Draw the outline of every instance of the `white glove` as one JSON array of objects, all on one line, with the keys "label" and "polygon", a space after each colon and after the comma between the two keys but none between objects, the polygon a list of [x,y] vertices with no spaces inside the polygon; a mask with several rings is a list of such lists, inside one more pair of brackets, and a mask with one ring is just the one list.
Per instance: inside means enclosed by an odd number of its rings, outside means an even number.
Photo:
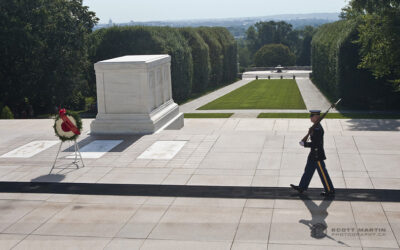
[{"label": "white glove", "polygon": [[299,145],[304,147],[304,143],[305,142],[301,141],[300,140]]}]

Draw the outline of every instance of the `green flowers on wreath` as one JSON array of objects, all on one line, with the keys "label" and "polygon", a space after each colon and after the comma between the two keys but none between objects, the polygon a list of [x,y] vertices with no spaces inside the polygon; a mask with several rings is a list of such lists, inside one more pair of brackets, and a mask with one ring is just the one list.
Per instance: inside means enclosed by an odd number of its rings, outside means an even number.
[{"label": "green flowers on wreath", "polygon": [[82,122],[80,117],[77,113],[69,111],[65,109],[60,109],[58,114],[55,118],[55,122],[53,127],[56,135],[61,141],[72,141],[77,139],[81,133],[82,127]]}]

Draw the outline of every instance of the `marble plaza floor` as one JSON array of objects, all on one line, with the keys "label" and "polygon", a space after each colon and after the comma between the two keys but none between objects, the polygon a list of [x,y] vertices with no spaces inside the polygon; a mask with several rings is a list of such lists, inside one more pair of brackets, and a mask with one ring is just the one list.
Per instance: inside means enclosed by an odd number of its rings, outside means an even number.
[{"label": "marble plaza floor", "polygon": [[[85,167],[77,169],[71,164],[71,145],[64,144],[56,169],[49,173],[59,146],[52,130],[53,120],[0,120],[0,187],[10,186],[10,190],[19,183],[30,185],[31,189],[25,192],[6,192],[0,189],[0,249],[289,249],[337,249],[347,247],[351,249],[398,249],[400,242],[400,198],[389,202],[382,197],[368,202],[367,196],[375,190],[389,192],[400,189],[400,120],[323,120],[325,131],[326,165],[335,187],[343,193],[347,190],[361,190],[365,196],[344,199],[322,200],[313,194],[282,199],[279,194],[254,197],[243,195],[237,198],[215,196],[203,197],[199,194],[188,198],[181,193],[157,195],[105,195],[98,191],[92,196],[76,190],[74,184],[93,184],[88,188],[104,187],[108,184],[116,184],[124,190],[131,184],[143,184],[142,191],[148,185],[161,189],[169,185],[175,185],[183,189],[195,186],[212,189],[235,187],[242,188],[254,187],[286,190],[290,183],[298,183],[306,161],[308,151],[297,144],[311,124],[307,119],[259,119],[232,118],[228,119],[185,119],[185,127],[180,130],[167,130],[153,135],[137,136],[92,136],[88,135],[90,119],[83,119],[84,132],[78,141],[83,153]],[[66,193],[56,191],[35,193],[35,183],[65,184]],[[316,174],[310,185],[316,191],[323,187]]]}]

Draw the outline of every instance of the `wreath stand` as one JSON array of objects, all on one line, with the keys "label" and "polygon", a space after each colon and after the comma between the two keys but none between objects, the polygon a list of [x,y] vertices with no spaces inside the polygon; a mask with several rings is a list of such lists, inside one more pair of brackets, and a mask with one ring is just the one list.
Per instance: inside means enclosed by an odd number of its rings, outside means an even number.
[{"label": "wreath stand", "polygon": [[[54,169],[69,169],[69,164],[66,168],[60,167],[56,167],[57,160],[59,159],[59,155],[62,148],[62,146],[65,141],[69,141],[69,142],[73,141],[74,146],[74,161],[71,163],[76,166],[77,169],[79,169],[79,160],[84,168],[84,165],[81,153],[78,144],[76,140],[80,134],[82,127],[82,123],[80,117],[76,113],[70,112],[64,109],[59,109],[59,115],[55,117],[54,129],[56,134],[61,141],[60,145],[53,164],[49,174],[51,174]],[[78,158],[79,155],[80,161]]]},{"label": "wreath stand", "polygon": [[[82,164],[82,167],[85,167],[81,153],[79,149],[78,143],[74,139],[74,161],[71,163],[76,166],[77,169],[79,169],[79,160]],[[62,146],[64,142],[62,140],[61,142],[58,151],[56,155],[55,160],[52,167],[50,171],[50,174],[53,170],[54,169],[67,169],[69,168],[64,168],[56,167],[56,163],[59,158],[58,159],[59,154],[61,151]],[[79,155],[80,161],[78,158]]]}]

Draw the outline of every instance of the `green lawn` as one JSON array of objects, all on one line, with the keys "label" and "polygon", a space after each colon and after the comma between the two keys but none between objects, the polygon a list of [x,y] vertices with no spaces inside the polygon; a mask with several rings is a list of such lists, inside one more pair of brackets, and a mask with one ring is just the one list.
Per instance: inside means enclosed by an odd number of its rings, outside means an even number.
[{"label": "green lawn", "polygon": [[[326,117],[324,118],[331,119],[400,119],[400,115],[398,114],[378,114],[358,113],[328,113]],[[309,113],[260,113],[257,118],[309,118]]]},{"label": "green lawn", "polygon": [[199,108],[199,110],[208,110],[231,109],[307,109],[302,98],[299,90],[295,81],[290,79],[272,79],[270,80],[256,80],[249,83]]},{"label": "green lawn", "polygon": [[232,116],[234,114],[232,113],[185,113],[184,116],[184,118],[228,118]]}]

